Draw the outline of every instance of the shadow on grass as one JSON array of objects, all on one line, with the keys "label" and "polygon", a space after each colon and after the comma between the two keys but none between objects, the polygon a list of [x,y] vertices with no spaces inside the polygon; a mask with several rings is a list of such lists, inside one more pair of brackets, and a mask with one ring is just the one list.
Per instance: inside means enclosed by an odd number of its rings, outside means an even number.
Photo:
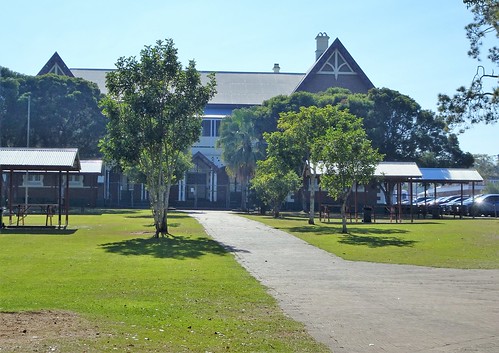
[{"label": "shadow on grass", "polygon": [[78,229],[63,229],[40,227],[13,227],[11,228],[3,228],[0,233],[1,234],[10,234],[31,235],[70,235],[75,233]]},{"label": "shadow on grass", "polygon": [[386,229],[382,229],[374,227],[356,226],[347,226],[349,234],[341,234],[341,225],[339,222],[337,227],[324,226],[318,225],[312,226],[294,227],[282,230],[288,230],[293,233],[293,232],[305,234],[310,233],[321,235],[337,235],[342,236],[338,243],[353,245],[367,246],[373,248],[389,246],[404,247],[411,247],[418,241],[407,240],[394,236],[396,234],[405,234],[409,232],[404,229],[394,228]]},{"label": "shadow on grass", "polygon": [[[300,233],[304,234],[311,233],[322,235],[338,234],[342,234],[341,231],[342,227],[341,223],[338,223],[338,227],[325,226],[319,225],[309,226],[311,225],[306,225],[298,227],[294,227],[286,228],[287,227],[278,228],[287,231]],[[381,235],[400,234],[408,233],[408,231],[404,229],[395,228],[387,229],[382,229],[374,227],[355,226],[351,226],[347,225],[347,229],[349,233],[364,234],[377,234]]]},{"label": "shadow on grass", "polygon": [[176,237],[158,238],[141,238],[131,239],[119,242],[102,244],[100,245],[106,252],[129,256],[147,255],[159,258],[185,259],[190,258],[198,258],[204,255],[210,254],[221,255],[226,255],[228,250],[213,240],[205,237],[197,238],[190,238],[182,236],[174,236]]},{"label": "shadow on grass", "polygon": [[367,246],[371,248],[383,247],[387,246],[404,247],[412,247],[417,241],[410,240],[406,240],[396,237],[378,236],[360,235],[348,234],[344,234],[339,242],[340,243],[350,245],[356,245]]}]

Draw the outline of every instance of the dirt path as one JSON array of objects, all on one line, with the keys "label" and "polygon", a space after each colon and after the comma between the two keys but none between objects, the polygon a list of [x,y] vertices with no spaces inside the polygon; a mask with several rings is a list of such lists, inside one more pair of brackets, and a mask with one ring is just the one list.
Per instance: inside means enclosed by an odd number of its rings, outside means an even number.
[{"label": "dirt path", "polygon": [[264,225],[227,212],[215,211],[190,212],[201,223],[213,238],[231,250],[239,262],[256,278],[260,281],[279,302],[284,311],[294,319],[303,322],[314,337],[327,345],[335,352],[482,352],[499,352],[499,270],[460,270],[346,261],[308,244],[297,238]]}]

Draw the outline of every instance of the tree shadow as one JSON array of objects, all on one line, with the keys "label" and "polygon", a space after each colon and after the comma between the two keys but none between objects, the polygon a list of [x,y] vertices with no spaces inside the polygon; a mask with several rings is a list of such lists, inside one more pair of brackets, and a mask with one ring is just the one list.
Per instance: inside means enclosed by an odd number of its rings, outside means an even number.
[{"label": "tree shadow", "polygon": [[160,258],[184,259],[191,258],[199,258],[204,255],[210,254],[221,255],[227,254],[227,250],[224,247],[213,240],[206,237],[194,238],[190,238],[182,236],[173,236],[175,237],[157,238],[136,238],[118,242],[102,244],[100,245],[106,252],[128,256],[134,256],[145,255]]},{"label": "tree shadow", "polygon": [[[338,223],[338,227],[325,226],[319,225],[312,225],[314,226],[306,225],[297,227],[293,227],[287,228],[286,227],[278,228],[290,232],[305,233],[303,234],[312,233],[322,235],[341,234],[342,227],[341,223]],[[408,233],[408,231],[404,229],[394,228],[386,229],[382,229],[374,227],[357,226],[347,225],[348,233],[367,234],[378,234],[382,235],[397,234],[401,234]]]},{"label": "tree shadow", "polygon": [[71,229],[65,228],[59,229],[55,227],[45,227],[41,226],[39,227],[34,226],[30,227],[18,227],[2,228],[0,234],[9,234],[32,235],[71,235],[77,232],[78,229]]},{"label": "tree shadow", "polygon": [[339,241],[339,243],[351,245],[356,245],[367,246],[371,248],[386,247],[386,246],[407,247],[411,247],[418,241],[410,240],[405,240],[398,237],[379,236],[359,235],[349,234],[345,234]]}]

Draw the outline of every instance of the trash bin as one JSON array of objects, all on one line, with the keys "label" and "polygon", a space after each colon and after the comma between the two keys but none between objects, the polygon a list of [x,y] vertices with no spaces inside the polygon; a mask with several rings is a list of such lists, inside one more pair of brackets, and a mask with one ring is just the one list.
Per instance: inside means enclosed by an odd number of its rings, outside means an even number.
[{"label": "trash bin", "polygon": [[363,222],[366,223],[371,223],[372,221],[372,207],[368,206],[365,206],[363,209]]},{"label": "trash bin", "polygon": [[433,207],[431,209],[432,218],[435,219],[439,219],[440,217],[440,209],[438,205],[433,205]]}]

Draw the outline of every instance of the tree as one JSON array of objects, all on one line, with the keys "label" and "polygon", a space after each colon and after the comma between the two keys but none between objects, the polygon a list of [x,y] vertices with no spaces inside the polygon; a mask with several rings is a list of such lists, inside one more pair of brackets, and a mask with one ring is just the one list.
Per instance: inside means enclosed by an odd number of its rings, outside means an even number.
[{"label": "tree", "polygon": [[447,127],[442,118],[438,117],[431,111],[422,109],[418,103],[408,96],[387,88],[369,90],[368,97],[373,103],[372,107],[364,118],[364,124],[368,137],[373,142],[373,146],[385,155],[385,159],[391,161],[414,161],[423,167],[470,167],[473,162],[472,154],[461,152],[456,135],[447,133]]},{"label": "tree", "polygon": [[[307,171],[310,176],[310,183],[309,192],[310,196],[309,217],[308,224],[314,224],[315,210],[315,188],[317,177],[317,173],[316,166],[319,161],[316,154],[313,154],[313,149],[318,140],[322,137],[327,128],[333,123],[329,118],[328,111],[326,108],[319,108],[315,106],[301,107],[298,112],[293,112],[281,113],[277,126],[278,130],[270,134],[265,135],[268,145],[267,155],[276,158],[286,165],[288,169],[294,170],[302,175]],[[332,109],[330,105],[328,109]]]},{"label": "tree", "polygon": [[287,170],[280,161],[274,157],[270,157],[265,160],[258,160],[255,175],[251,182],[251,186],[256,192],[259,198],[266,204],[271,206],[274,218],[278,218],[280,214],[280,210],[281,206],[288,194],[295,191],[299,188],[301,181],[298,175],[293,170]]},{"label": "tree", "polygon": [[264,158],[265,154],[265,148],[255,127],[255,108],[247,108],[235,110],[232,115],[224,119],[221,124],[220,131],[220,137],[217,141],[217,147],[222,148],[222,158],[225,163],[228,174],[239,179],[241,183],[242,196],[241,203],[241,209],[246,211],[246,204],[248,184],[255,171],[257,165],[257,161]]},{"label": "tree", "polygon": [[99,156],[98,141],[105,135],[105,119],[100,110],[98,104],[101,94],[96,84],[81,79],[55,75],[51,74],[33,77],[17,74],[3,68],[0,80],[0,132],[2,145],[15,147],[26,146],[27,112],[28,95],[31,102],[30,147],[50,147],[54,148],[71,147],[78,147],[82,158],[93,158]]},{"label": "tree", "polygon": [[[444,94],[439,94],[439,111],[450,126],[456,126],[463,125],[468,128],[470,124],[475,124],[480,122],[489,123],[497,122],[499,118],[499,87],[498,83],[499,75],[495,74],[493,69],[488,73],[484,66],[480,65],[477,69],[476,73],[472,80],[470,87],[460,87],[452,98]],[[465,27],[467,37],[470,42],[470,49],[467,54],[481,63],[481,49],[487,36],[492,35],[499,39],[499,3],[495,0],[464,0],[463,3],[470,9],[474,16],[474,21]],[[489,47],[487,59],[495,66],[499,66],[499,47],[494,45]],[[491,43],[496,43],[492,38]]]},{"label": "tree", "polygon": [[204,107],[215,92],[215,80],[213,75],[209,77],[209,82],[203,86],[194,61],[190,61],[185,70],[177,59],[177,51],[172,40],[157,41],[155,46],[146,46],[140,53],[140,61],[133,57],[118,59],[116,64],[117,70],[107,74],[106,83],[109,93],[102,103],[104,113],[108,118],[107,133],[100,145],[107,159],[115,161],[124,169],[136,167],[144,174],[148,191],[156,229],[155,236],[168,234],[167,217],[170,188],[173,182],[185,173],[186,167],[184,162],[190,147],[199,137],[201,130],[201,117]]},{"label": "tree", "polygon": [[376,166],[382,159],[382,155],[372,147],[362,126],[362,119],[342,110],[330,106],[323,108],[324,112],[335,123],[326,130],[324,135],[313,145],[313,152],[323,169],[321,177],[321,184],[330,196],[341,201],[342,232],[347,234],[346,217],[346,203],[354,185],[358,183],[367,184],[372,178]]}]

